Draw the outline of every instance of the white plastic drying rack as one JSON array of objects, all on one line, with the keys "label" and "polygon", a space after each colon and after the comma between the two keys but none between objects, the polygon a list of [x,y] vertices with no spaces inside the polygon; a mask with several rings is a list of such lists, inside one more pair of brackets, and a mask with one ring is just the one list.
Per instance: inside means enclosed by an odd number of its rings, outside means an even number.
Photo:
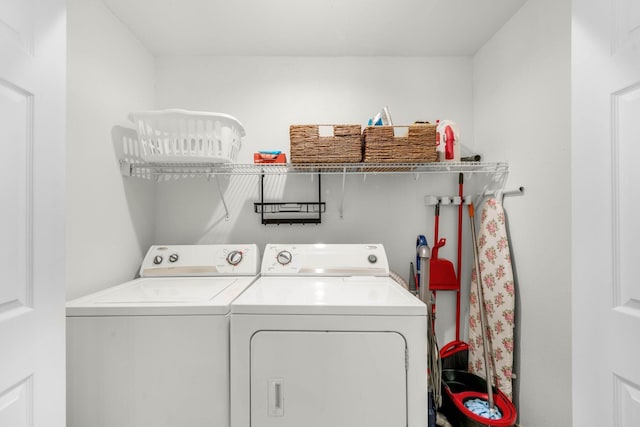
[{"label": "white plastic drying rack", "polygon": [[[503,191],[509,171],[507,162],[467,162],[401,163],[354,163],[264,164],[212,163],[150,163],[120,159],[120,169],[123,176],[151,179],[159,181],[177,179],[203,177],[216,179],[217,188],[226,213],[229,218],[229,211],[218,180],[219,176],[249,175],[258,176],[263,180],[265,176],[282,175],[309,175],[313,178],[317,175],[319,181],[322,175],[342,175],[342,191],[339,209],[340,219],[343,215],[346,175],[361,175],[365,181],[368,175],[402,174],[413,174],[416,180],[423,174],[445,174],[462,173],[466,175],[483,174],[491,177],[490,184],[483,191]],[[275,213],[280,205],[284,212],[291,212],[295,210],[293,205],[302,205],[299,212],[317,211],[320,216],[324,206],[319,196],[318,202],[286,203],[256,203],[256,213],[262,214],[264,223],[298,222],[288,220],[273,222],[265,222],[264,215],[268,204],[269,213]],[[310,222],[319,223],[319,220]]]}]

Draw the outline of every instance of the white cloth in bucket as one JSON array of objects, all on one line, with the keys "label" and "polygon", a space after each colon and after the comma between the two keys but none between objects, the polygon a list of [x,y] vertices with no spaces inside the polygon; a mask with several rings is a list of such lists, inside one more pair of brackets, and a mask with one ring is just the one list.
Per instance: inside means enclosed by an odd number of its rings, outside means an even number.
[{"label": "white cloth in bucket", "polygon": [[[494,383],[510,400],[512,397],[512,379],[515,315],[514,317],[515,291],[510,250],[507,237],[505,214],[501,203],[495,198],[489,198],[484,203],[480,220],[478,240],[478,249],[483,282],[483,292],[485,300],[490,348],[491,365],[494,372]],[[483,346],[477,290],[475,268],[472,273],[472,280],[470,296],[469,341],[469,371],[481,377],[486,378],[484,365]]]},{"label": "white cloth in bucket", "polygon": [[464,402],[464,406],[470,411],[476,415],[492,420],[498,420],[502,418],[502,414],[497,406],[494,406],[493,410],[490,409],[487,400],[477,398],[475,399],[469,399]]}]

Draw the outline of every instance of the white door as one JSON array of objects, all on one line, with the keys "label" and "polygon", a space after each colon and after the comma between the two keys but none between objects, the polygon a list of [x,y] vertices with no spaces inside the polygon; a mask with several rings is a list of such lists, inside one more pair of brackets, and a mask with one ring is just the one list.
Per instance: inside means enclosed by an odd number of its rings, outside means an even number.
[{"label": "white door", "polygon": [[62,427],[65,421],[64,408],[64,226],[65,100],[65,9],[63,0],[1,0],[0,5],[0,427]]},{"label": "white door", "polygon": [[572,288],[573,310],[573,426],[583,426],[640,427],[640,165],[640,8],[639,0],[573,0],[572,112],[573,228],[573,284]]}]

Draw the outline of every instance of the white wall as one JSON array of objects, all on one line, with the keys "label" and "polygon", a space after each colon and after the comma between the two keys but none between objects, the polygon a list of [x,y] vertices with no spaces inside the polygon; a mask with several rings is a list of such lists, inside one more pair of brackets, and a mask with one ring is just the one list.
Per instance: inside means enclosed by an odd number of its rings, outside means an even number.
[{"label": "white wall", "polygon": [[[472,117],[471,58],[455,57],[446,58],[262,57],[159,57],[157,61],[157,107],[226,112],[236,117],[244,124],[247,133],[238,162],[252,163],[252,153],[260,149],[289,149],[289,125],[297,123],[364,123],[383,106],[389,105],[395,124],[407,124],[417,120],[454,119],[460,124],[463,143],[472,145],[473,124]],[[344,201],[344,219],[339,218],[342,180],[339,176],[323,176],[323,199],[328,206],[321,225],[261,226],[259,215],[253,213],[253,203],[259,198],[257,177],[238,177],[223,181],[231,215],[227,222],[214,182],[191,180],[165,182],[158,184],[156,243],[239,242],[255,242],[262,246],[268,242],[380,242],[386,245],[392,268],[408,279],[409,262],[415,259],[415,238],[421,233],[433,238],[433,209],[425,207],[423,199],[426,194],[457,194],[458,175],[412,177],[414,176],[367,176],[364,182],[362,176],[347,177]],[[302,201],[317,198],[317,184],[307,176],[267,177],[268,200]],[[455,260],[456,238],[455,229],[457,209],[442,209],[442,235],[449,240],[441,255]],[[451,307],[453,295],[443,295],[439,299],[440,317],[446,325],[438,329],[450,339],[454,316]]]},{"label": "white wall", "polygon": [[123,179],[120,175],[111,135],[114,125],[126,125],[126,114],[132,110],[153,108],[154,95],[154,59],[128,30],[108,11],[100,0],[68,0],[68,96],[66,213],[67,297],[72,298],[120,282],[133,276],[150,242],[153,231],[153,183],[136,180]]},{"label": "white wall", "polygon": [[394,121],[399,124],[411,123],[415,120],[432,120],[445,117],[457,117],[463,135],[472,135],[470,59],[459,57],[446,58],[326,57],[159,57],[157,61],[157,107],[164,108],[183,106],[190,109],[225,112],[238,118],[246,126],[247,136],[238,161],[242,163],[252,162],[254,150],[265,148],[289,149],[289,125],[295,123],[364,123],[385,105],[389,105]]},{"label": "white wall", "polygon": [[520,368],[518,372],[521,385],[519,398],[521,423],[528,426],[571,426],[571,309],[570,286],[571,282],[570,137],[570,43],[571,13],[569,0],[531,0],[475,55],[473,65],[475,143],[489,156],[505,158],[510,164],[510,187],[525,186],[525,196],[505,200],[513,244],[512,248],[517,274],[520,298]]}]

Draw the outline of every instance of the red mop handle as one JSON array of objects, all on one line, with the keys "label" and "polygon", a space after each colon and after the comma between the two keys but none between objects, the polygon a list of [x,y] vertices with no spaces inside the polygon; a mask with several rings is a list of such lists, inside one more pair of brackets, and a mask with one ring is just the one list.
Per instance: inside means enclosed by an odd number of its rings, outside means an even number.
[{"label": "red mop handle", "polygon": [[462,229],[463,217],[462,219],[463,211],[463,191],[464,173],[459,173],[459,190],[460,204],[458,207],[458,221],[457,264],[457,272],[456,270],[457,280],[456,305],[456,329],[455,331],[456,341],[460,341],[460,327],[461,305],[461,293],[462,249]]}]

